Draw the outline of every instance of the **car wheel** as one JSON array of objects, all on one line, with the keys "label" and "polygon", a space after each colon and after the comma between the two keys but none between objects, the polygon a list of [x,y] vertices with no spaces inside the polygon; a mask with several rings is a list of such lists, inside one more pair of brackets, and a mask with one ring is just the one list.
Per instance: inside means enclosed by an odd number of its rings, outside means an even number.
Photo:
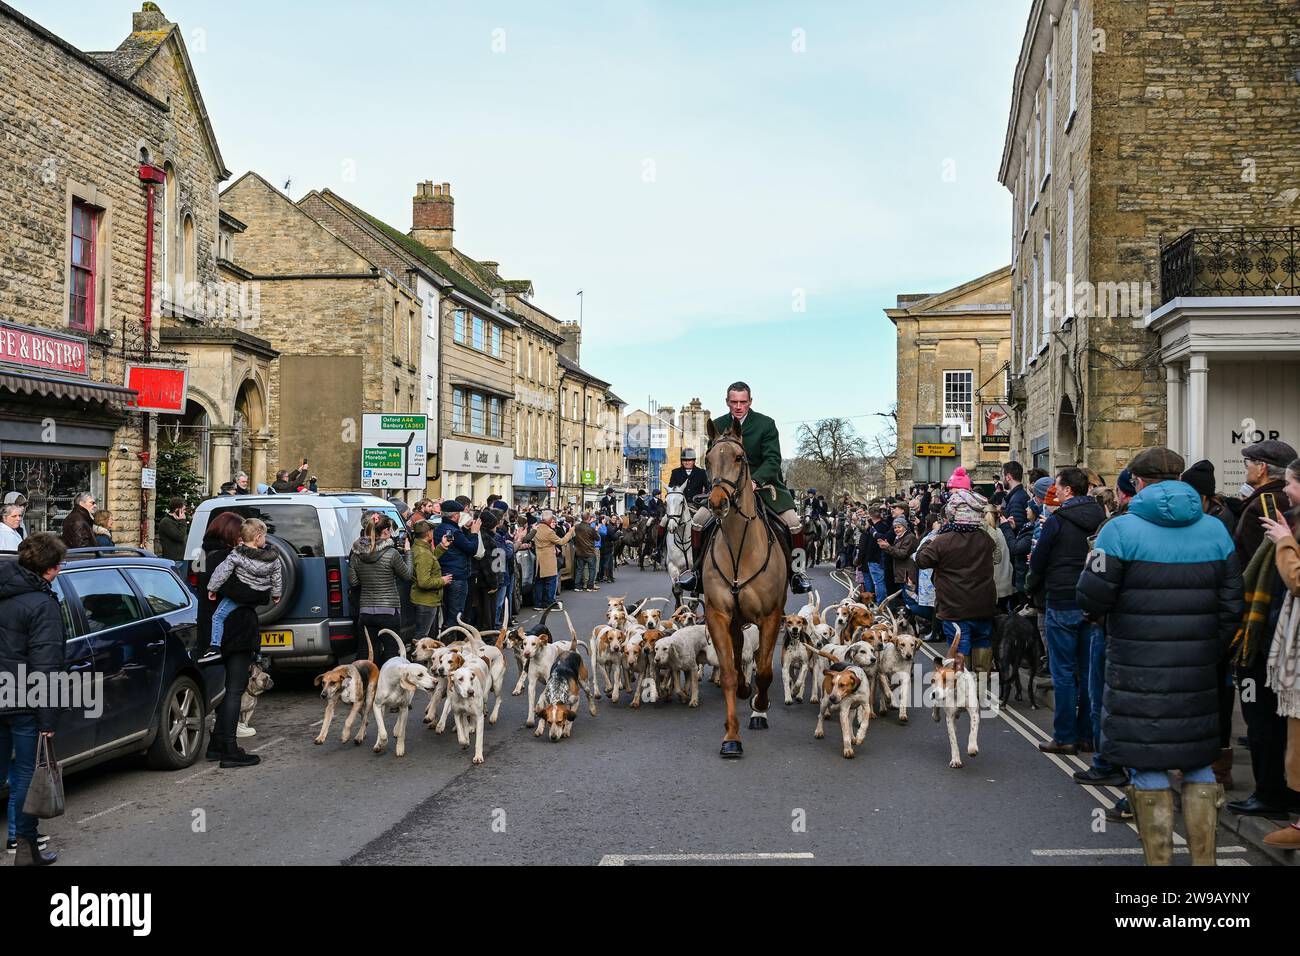
[{"label": "car wheel", "polygon": [[194,764],[201,752],[206,724],[206,704],[198,684],[190,677],[180,676],[169,686],[159,710],[155,738],[147,753],[148,763],[155,769],[168,770],[182,770]]}]

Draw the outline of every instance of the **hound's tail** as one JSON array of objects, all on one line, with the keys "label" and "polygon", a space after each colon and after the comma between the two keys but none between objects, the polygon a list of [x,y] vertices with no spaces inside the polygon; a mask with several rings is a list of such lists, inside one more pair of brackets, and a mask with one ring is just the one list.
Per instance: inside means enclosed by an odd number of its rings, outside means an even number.
[{"label": "hound's tail", "polygon": [[960,625],[955,625],[955,635],[949,647],[945,660],[955,658],[957,653],[961,638],[961,630]]},{"label": "hound's tail", "polygon": [[[388,628],[384,628],[379,631],[379,637],[387,634],[392,636],[398,648],[399,653],[403,660],[408,660],[405,644],[400,635]],[[373,648],[371,651],[372,656],[371,659],[373,662]]]}]

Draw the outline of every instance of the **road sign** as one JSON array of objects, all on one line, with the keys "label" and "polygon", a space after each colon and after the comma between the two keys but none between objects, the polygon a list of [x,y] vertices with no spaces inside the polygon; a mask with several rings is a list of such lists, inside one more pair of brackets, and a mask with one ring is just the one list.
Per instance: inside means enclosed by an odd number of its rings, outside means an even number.
[{"label": "road sign", "polygon": [[555,469],[549,466],[544,465],[536,468],[535,473],[538,478],[547,482],[548,487],[555,476]]},{"label": "road sign", "polygon": [[427,442],[428,416],[421,414],[365,414],[363,418],[361,487],[366,488],[391,489],[424,489],[428,455]]},{"label": "road sign", "polygon": [[955,457],[957,453],[955,444],[923,443],[915,445],[915,455],[919,457]]}]

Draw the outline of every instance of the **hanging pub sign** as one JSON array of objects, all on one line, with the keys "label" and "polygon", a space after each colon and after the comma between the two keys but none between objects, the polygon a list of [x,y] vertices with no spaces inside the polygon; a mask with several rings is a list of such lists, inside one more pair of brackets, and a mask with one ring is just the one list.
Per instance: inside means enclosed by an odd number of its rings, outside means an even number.
[{"label": "hanging pub sign", "polygon": [[128,403],[128,407],[136,411],[178,415],[184,413],[187,401],[188,368],[176,368],[171,366],[127,364],[125,385],[138,393],[137,397]]}]

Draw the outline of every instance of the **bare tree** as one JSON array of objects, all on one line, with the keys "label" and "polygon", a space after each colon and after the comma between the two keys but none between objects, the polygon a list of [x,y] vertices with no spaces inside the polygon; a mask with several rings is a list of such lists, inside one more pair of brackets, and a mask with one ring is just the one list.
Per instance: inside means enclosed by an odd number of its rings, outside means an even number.
[{"label": "bare tree", "polygon": [[863,461],[867,453],[867,445],[845,418],[830,418],[820,420],[811,425],[802,425],[798,432],[798,458],[824,477],[828,499],[837,500],[841,494],[861,494],[863,489]]}]

